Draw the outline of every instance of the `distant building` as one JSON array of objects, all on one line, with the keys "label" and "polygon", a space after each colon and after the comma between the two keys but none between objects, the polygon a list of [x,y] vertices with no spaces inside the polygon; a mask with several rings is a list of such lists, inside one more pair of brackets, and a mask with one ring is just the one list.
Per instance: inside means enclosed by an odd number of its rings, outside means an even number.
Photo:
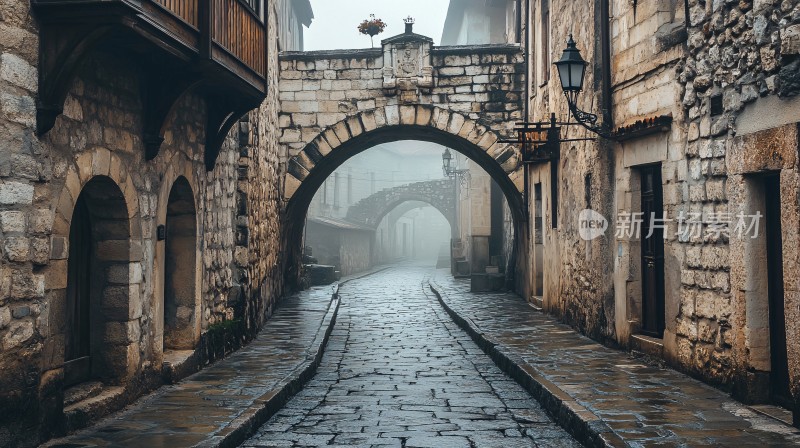
[{"label": "distant building", "polygon": [[466,45],[500,43],[513,43],[518,41],[516,32],[517,24],[516,1],[512,0],[451,0],[448,10],[441,40],[441,45]]},{"label": "distant building", "polygon": [[314,14],[309,0],[278,0],[278,43],[280,51],[304,51],[304,31],[303,27],[309,27],[314,19]]}]

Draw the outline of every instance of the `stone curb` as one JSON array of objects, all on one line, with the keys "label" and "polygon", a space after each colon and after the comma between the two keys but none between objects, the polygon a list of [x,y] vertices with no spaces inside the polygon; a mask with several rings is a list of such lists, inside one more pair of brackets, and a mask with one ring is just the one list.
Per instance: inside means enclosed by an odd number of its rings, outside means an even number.
[{"label": "stone curb", "polygon": [[287,403],[314,376],[321,361],[330,336],[335,325],[340,303],[339,292],[341,286],[353,280],[360,279],[389,268],[383,267],[369,272],[352,276],[334,285],[330,304],[312,344],[307,350],[306,360],[289,374],[277,383],[273,389],[259,398],[236,418],[213,436],[194,446],[198,448],[231,448],[239,446],[255,433],[257,429],[265,423]]},{"label": "stone curb", "polygon": [[211,437],[194,446],[196,447],[219,447],[223,448],[239,446],[261,426],[265,423],[293,397],[314,375],[321,361],[326,345],[335,323],[340,301],[335,291],[328,309],[312,345],[307,352],[306,360],[283,379],[279,381],[271,391],[261,396],[235,419]]},{"label": "stone curb", "polygon": [[613,432],[609,426],[599,417],[575,401],[570,395],[553,383],[545,378],[532,366],[525,363],[523,359],[490,336],[486,335],[469,317],[459,315],[445,300],[444,288],[429,278],[428,285],[442,306],[457,325],[469,335],[473,340],[494,362],[502,370],[530,393],[556,421],[562,427],[580,442],[589,447],[629,447],[623,439]]}]

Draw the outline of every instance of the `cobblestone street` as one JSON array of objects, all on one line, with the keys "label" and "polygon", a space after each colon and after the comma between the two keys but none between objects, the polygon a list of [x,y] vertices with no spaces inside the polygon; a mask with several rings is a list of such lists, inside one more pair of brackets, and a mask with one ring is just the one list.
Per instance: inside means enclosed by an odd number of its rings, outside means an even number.
[{"label": "cobblestone street", "polygon": [[552,447],[581,446],[552,421],[529,394],[497,368],[489,358],[452,321],[423,284],[428,268],[396,267],[351,282],[340,290],[341,303],[338,318],[317,374],[298,394],[244,445],[248,447],[317,446],[492,447],[541,446]]}]

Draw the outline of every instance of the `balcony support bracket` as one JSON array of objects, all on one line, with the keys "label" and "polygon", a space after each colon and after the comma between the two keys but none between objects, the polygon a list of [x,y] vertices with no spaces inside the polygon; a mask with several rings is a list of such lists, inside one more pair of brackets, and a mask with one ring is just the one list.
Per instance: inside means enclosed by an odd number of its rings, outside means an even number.
[{"label": "balcony support bracket", "polygon": [[214,167],[220,151],[231,128],[249,111],[258,106],[258,103],[243,102],[213,97],[209,96],[207,100],[208,108],[208,119],[206,139],[205,160],[206,167],[208,171],[212,171]]},{"label": "balcony support bracket", "polygon": [[61,25],[42,26],[40,38],[40,63],[37,108],[37,117],[36,130],[38,135],[42,136],[54,127],[57,117],[62,114],[67,95],[71,87],[77,71],[86,57],[97,43],[111,31],[111,26],[103,26],[94,28],[88,27]]},{"label": "balcony support bracket", "polygon": [[142,86],[142,103],[144,108],[143,115],[143,141],[146,160],[152,160],[157,156],[164,139],[164,134],[168,120],[173,116],[173,111],[182,98],[201,83],[202,79],[199,75],[177,70],[168,71],[169,75],[165,77],[163,71],[155,70],[147,76],[146,81]]}]

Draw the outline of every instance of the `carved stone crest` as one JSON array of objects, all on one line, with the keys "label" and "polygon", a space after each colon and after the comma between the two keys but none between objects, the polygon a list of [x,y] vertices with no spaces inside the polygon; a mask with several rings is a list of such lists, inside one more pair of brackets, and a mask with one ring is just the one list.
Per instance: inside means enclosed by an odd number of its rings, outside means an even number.
[{"label": "carved stone crest", "polygon": [[434,84],[430,52],[432,45],[432,39],[413,33],[413,19],[406,19],[406,33],[382,41],[384,54],[383,87],[386,93],[391,95],[400,94],[403,100],[414,101],[421,92],[430,90]]},{"label": "carved stone crest", "polygon": [[401,52],[398,63],[398,73],[400,77],[416,76],[419,72],[419,64],[418,57],[419,49],[405,47]]}]

